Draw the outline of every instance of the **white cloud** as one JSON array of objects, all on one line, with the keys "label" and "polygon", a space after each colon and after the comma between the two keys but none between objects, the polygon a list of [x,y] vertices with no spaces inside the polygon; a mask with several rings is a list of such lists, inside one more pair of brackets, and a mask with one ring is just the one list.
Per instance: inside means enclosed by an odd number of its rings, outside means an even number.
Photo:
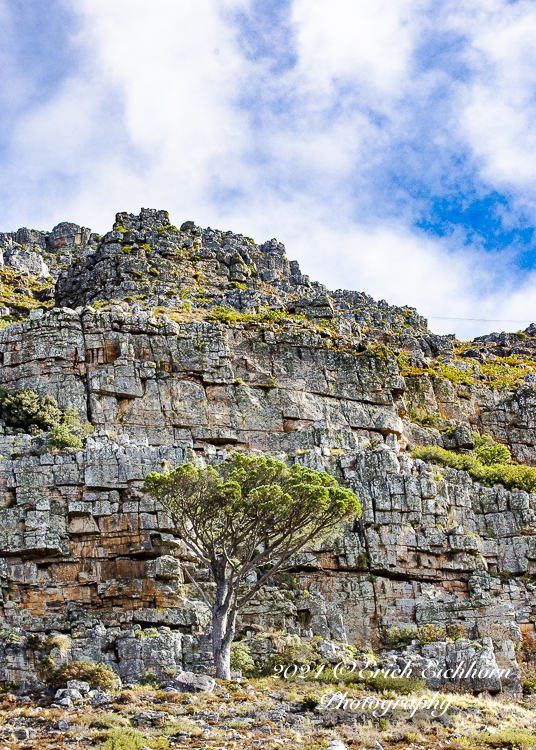
[{"label": "white cloud", "polygon": [[[482,318],[521,318],[530,313],[536,283],[530,274],[517,288],[499,261],[486,261],[476,250],[410,230],[401,207],[398,221],[376,219],[383,194],[377,185],[374,165],[384,163],[397,138],[411,143],[412,116],[433,121],[434,111],[419,111],[440,74],[415,72],[412,55],[430,26],[430,0],[332,0],[293,0],[291,17],[297,65],[274,75],[267,60],[250,61],[241,53],[237,28],[229,20],[235,10],[251,11],[247,0],[152,0],[62,0],[82,23],[73,43],[81,59],[49,100],[20,115],[3,168],[3,228],[10,229],[22,224],[43,228],[68,219],[105,232],[117,210],[139,211],[141,205],[169,209],[174,224],[191,218],[201,224],[234,229],[262,241],[276,235],[309,276],[333,287],[355,288],[392,303],[415,305],[422,314]],[[531,39],[536,29],[536,12],[532,3],[507,4],[504,0],[479,0],[470,4],[447,4],[437,24],[466,33],[471,44],[465,58],[475,77],[468,83],[452,82],[452,104],[445,103],[446,121],[434,123],[433,138],[447,149],[462,132],[478,156],[488,179],[530,180],[536,167],[531,123],[535,77]],[[432,321],[432,329],[466,336],[505,326]],[[231,191],[234,200],[220,200]]]},{"label": "white cloud", "polygon": [[472,69],[472,80],[463,90],[464,104],[460,112],[460,124],[475,154],[482,159],[482,173],[491,182],[521,186],[536,179],[536,135],[534,129],[536,114],[536,49],[534,42],[536,35],[536,6],[527,0],[511,3],[501,0],[481,0],[479,4],[470,3],[464,11],[454,10],[448,22],[471,39],[466,58]]},{"label": "white cloud", "polygon": [[335,81],[358,81],[361,85],[365,84],[371,95],[398,94],[409,64],[414,44],[418,13],[425,3],[418,0],[399,0],[395,4],[389,0],[332,0],[328,3],[323,0],[294,0],[292,18],[296,28],[300,73],[307,77],[308,85],[316,91],[324,93]]}]

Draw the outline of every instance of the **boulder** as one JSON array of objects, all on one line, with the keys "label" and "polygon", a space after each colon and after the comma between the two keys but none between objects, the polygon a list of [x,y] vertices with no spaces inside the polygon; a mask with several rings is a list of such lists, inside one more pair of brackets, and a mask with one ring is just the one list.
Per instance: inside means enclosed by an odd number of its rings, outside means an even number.
[{"label": "boulder", "polygon": [[186,671],[180,673],[173,681],[172,685],[182,692],[212,692],[216,684],[214,679],[209,676]]}]

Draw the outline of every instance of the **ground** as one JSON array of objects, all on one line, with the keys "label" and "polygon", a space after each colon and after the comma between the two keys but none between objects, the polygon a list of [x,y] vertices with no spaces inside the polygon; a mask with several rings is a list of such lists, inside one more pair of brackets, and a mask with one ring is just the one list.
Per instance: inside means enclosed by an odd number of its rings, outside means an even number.
[{"label": "ground", "polygon": [[[419,748],[449,750],[468,748],[519,748],[523,750],[536,746],[536,698],[510,699],[505,696],[473,695],[461,692],[440,694],[442,699],[453,701],[444,716],[434,718],[426,711],[418,711],[412,719],[407,712],[397,710],[382,719],[374,719],[368,711],[347,712],[311,707],[323,695],[338,690],[338,686],[265,678],[226,683],[219,681],[213,693],[188,694],[142,687],[99,696],[100,704],[94,697],[67,708],[54,706],[54,696],[19,697],[11,693],[3,693],[0,714],[0,750],[61,750],[94,747],[104,750],[164,750],[175,748],[237,749],[261,747],[265,750],[284,747],[308,750],[324,750],[332,739],[340,739],[346,747],[366,750]],[[349,697],[364,697],[364,691],[345,688]],[[395,694],[367,694],[372,698],[396,698]],[[428,697],[433,694],[425,690],[420,696]]]}]

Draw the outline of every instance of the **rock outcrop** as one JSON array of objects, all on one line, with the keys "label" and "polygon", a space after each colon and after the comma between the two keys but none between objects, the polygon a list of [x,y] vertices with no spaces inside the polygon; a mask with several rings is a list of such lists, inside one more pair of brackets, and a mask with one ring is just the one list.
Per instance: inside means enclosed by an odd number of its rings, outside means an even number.
[{"label": "rock outcrop", "polygon": [[[142,490],[144,477],[152,470],[170,470],[186,462],[216,464],[232,451],[256,451],[336,475],[358,494],[364,510],[361,520],[329,545],[300,554],[295,560],[296,589],[274,581],[241,614],[240,631],[273,630],[366,646],[380,646],[386,630],[396,624],[464,625],[470,639],[464,649],[481,648],[480,659],[511,670],[507,680],[472,688],[520,692],[514,646],[535,642],[536,494],[477,484],[465,472],[452,469],[442,473],[410,455],[415,445],[436,445],[463,453],[472,449],[475,430],[508,445],[517,462],[536,466],[536,330],[482,337],[468,346],[432,332],[413,308],[389,306],[357,292],[331,291],[303,274],[275,239],[258,246],[249,238],[184,223],[178,230],[164,211],[142,210],[141,215],[118,214],[113,230],[102,238],[75,224],[61,224],[48,234],[25,229],[0,237],[6,281],[14,270],[29,277],[28,285],[3,297],[5,327],[0,332],[0,385],[10,390],[28,387],[55,398],[63,410],[73,407],[96,428],[82,451],[58,456],[36,450],[40,436],[0,426],[0,584],[2,588],[0,682],[35,680],[48,633],[69,634],[70,648],[49,653],[57,665],[68,658],[109,663],[126,683],[150,673],[162,681],[187,670],[210,671],[210,616],[184,569],[210,592],[210,580],[175,534],[171,521]],[[444,664],[464,657],[445,643],[433,647]],[[54,296],[43,292],[55,281]]]}]

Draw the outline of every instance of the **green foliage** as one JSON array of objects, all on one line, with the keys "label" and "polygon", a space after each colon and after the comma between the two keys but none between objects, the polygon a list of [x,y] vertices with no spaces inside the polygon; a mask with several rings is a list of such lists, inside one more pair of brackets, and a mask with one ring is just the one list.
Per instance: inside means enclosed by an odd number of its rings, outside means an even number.
[{"label": "green foliage", "polygon": [[405,645],[410,644],[413,640],[418,638],[418,634],[417,627],[414,625],[402,624],[404,625],[394,625],[385,631],[385,635],[387,642],[395,648],[399,648]]},{"label": "green foliage", "polygon": [[536,492],[536,468],[513,464],[498,464],[486,465],[473,455],[459,455],[436,446],[424,446],[414,450],[412,454],[414,458],[419,458],[426,462],[441,466],[467,471],[474,480],[488,486],[501,485],[508,489],[520,489],[530,492]]},{"label": "green foliage", "polygon": [[24,637],[20,635],[17,631],[12,628],[7,628],[0,633],[0,638],[7,642],[20,642],[24,640]]},{"label": "green foliage", "polygon": [[467,738],[472,747],[483,745],[500,748],[504,748],[508,747],[514,750],[531,750],[536,744],[536,735],[529,730],[525,729],[505,729],[492,733],[486,731],[472,734]]},{"label": "green foliage", "polygon": [[427,413],[424,409],[416,408],[411,408],[408,413],[411,420],[412,421],[421,425],[422,426],[427,426],[437,428],[440,423],[440,415],[433,413]]},{"label": "green foliage", "polygon": [[536,693],[536,671],[531,674],[527,675],[522,681],[523,692],[526,694],[532,694]]},{"label": "green foliage", "polygon": [[143,629],[139,629],[134,632],[135,637],[140,640],[146,637],[157,637],[161,634],[154,628],[148,628],[144,630]]},{"label": "green foliage", "polygon": [[74,680],[87,681],[91,688],[99,688],[103,690],[107,690],[111,689],[118,678],[112,669],[103,663],[95,663],[76,661],[70,661],[60,666],[58,669],[54,670],[47,681],[54,686],[58,688],[62,688],[66,687],[67,681]]},{"label": "green foliage", "polygon": [[508,447],[495,441],[491,436],[474,433],[473,436],[475,444],[475,448],[474,453],[483,465],[506,464],[511,463],[511,455]]},{"label": "green foliage", "polygon": [[460,624],[451,624],[446,626],[446,633],[448,637],[455,641],[461,639],[467,639],[468,635],[466,627]]},{"label": "green foliage", "polygon": [[140,680],[140,684],[146,686],[157,687],[159,683],[155,675],[146,671],[142,676]]},{"label": "green foliage", "polygon": [[386,676],[380,673],[363,679],[356,679],[355,675],[349,674],[348,679],[354,678],[355,682],[349,682],[348,685],[361,684],[374,691],[381,693],[385,691],[392,691],[400,695],[406,695],[417,694],[421,692],[425,685],[424,681],[414,678]]},{"label": "green foliage", "polygon": [[297,465],[288,468],[284,463],[267,458],[251,457],[236,453],[215,468],[197,468],[188,463],[167,474],[150,473],[145,481],[145,490],[152,494],[170,513],[177,529],[183,538],[193,540],[198,548],[205,550],[205,560],[214,558],[214,566],[219,566],[223,549],[234,570],[234,580],[242,580],[241,567],[248,564],[251,570],[267,564],[275,566],[274,574],[288,550],[301,548],[305,543],[323,538],[339,529],[341,521],[357,518],[361,512],[361,505],[353,492],[339,486],[337,480],[328,474]]},{"label": "green foliage", "polygon": [[104,713],[90,714],[83,714],[77,718],[77,723],[82,724],[86,724],[92,728],[103,729],[110,729],[123,726],[129,726],[130,722],[127,718],[119,714],[108,712],[102,712]]},{"label": "green foliage", "polygon": [[445,628],[428,623],[418,628],[418,637],[421,644],[431,643],[438,641],[445,641],[447,637]]},{"label": "green foliage", "polygon": [[44,645],[46,655],[50,654],[53,648],[57,648],[59,651],[61,656],[63,657],[67,654],[71,647],[71,639],[68,635],[60,633],[56,633],[47,638]]},{"label": "green foliage", "polygon": [[303,665],[312,665],[319,661],[319,656],[314,646],[308,643],[300,643],[288,645],[280,652],[272,654],[263,668],[263,672],[270,675],[274,674],[274,668],[278,666],[282,666],[286,667],[295,664],[299,667]]},{"label": "green foliage", "polygon": [[231,645],[231,670],[241,670],[245,676],[255,670],[255,664],[253,660],[248,642],[245,640],[233,642]]},{"label": "green foliage", "polygon": [[93,432],[94,428],[89,422],[81,420],[76,409],[72,408],[67,411],[59,424],[53,426],[50,431],[50,437],[48,443],[53,449],[71,451],[80,450],[83,446],[84,439]]},{"label": "green foliage", "polygon": [[287,320],[295,322],[309,322],[305,315],[293,315],[281,309],[274,309],[260,308],[258,313],[241,313],[231,307],[223,306],[215,306],[206,316],[206,320],[212,321],[216,321],[229,324],[240,323],[260,323],[275,324]]},{"label": "green foliage", "polygon": [[98,746],[98,750],[138,750],[144,746],[151,748],[151,750],[167,750],[169,747],[169,740],[162,736],[156,737],[152,737],[137,730],[129,727],[121,728],[118,727],[111,730],[106,741]]},{"label": "green foliage", "polygon": [[321,697],[313,694],[310,694],[303,697],[301,702],[302,710],[309,711],[313,711],[320,703]]},{"label": "green foliage", "polygon": [[55,399],[50,396],[41,397],[36,391],[29,388],[23,388],[12,392],[0,387],[0,417],[8,426],[28,429],[32,424],[43,430],[48,430],[60,422],[62,415]]}]

